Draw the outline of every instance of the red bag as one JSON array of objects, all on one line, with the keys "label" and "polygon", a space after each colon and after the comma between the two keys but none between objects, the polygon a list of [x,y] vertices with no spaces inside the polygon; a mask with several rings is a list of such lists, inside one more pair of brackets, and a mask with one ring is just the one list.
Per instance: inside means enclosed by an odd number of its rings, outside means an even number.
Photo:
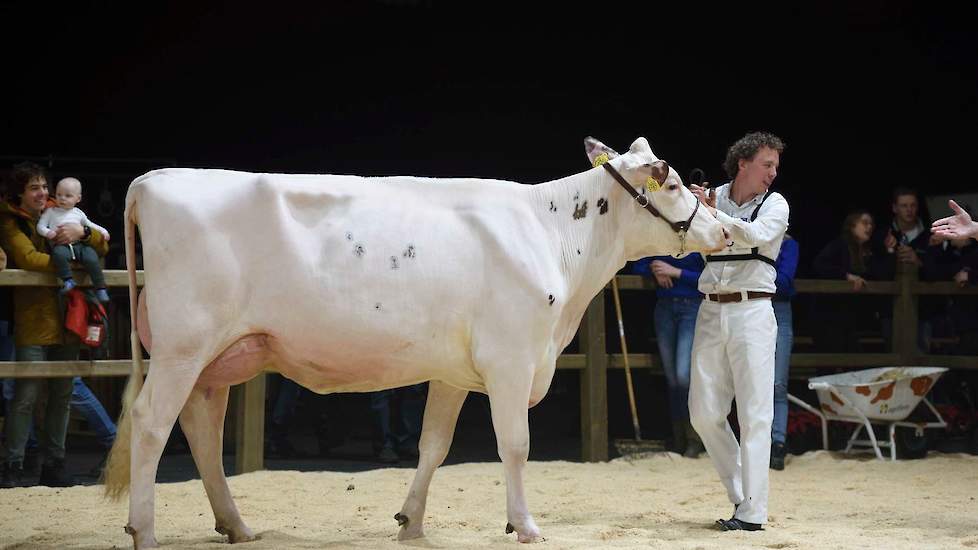
[{"label": "red bag", "polygon": [[65,297],[66,309],[65,324],[66,328],[80,337],[83,344],[90,347],[97,348],[103,343],[106,333],[106,324],[107,314],[102,304],[92,300],[88,300],[83,292],[76,288],[69,291]]}]

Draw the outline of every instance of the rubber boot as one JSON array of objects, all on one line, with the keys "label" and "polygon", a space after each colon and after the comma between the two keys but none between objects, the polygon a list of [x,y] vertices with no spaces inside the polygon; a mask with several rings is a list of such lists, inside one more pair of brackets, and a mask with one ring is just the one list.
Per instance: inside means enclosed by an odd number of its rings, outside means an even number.
[{"label": "rubber boot", "polygon": [[687,442],[683,456],[689,458],[698,458],[700,454],[704,452],[705,448],[699,436],[688,420],[684,424]]},{"label": "rubber boot", "polygon": [[681,421],[672,421],[672,437],[667,451],[682,454],[687,447],[687,436],[685,422]]}]

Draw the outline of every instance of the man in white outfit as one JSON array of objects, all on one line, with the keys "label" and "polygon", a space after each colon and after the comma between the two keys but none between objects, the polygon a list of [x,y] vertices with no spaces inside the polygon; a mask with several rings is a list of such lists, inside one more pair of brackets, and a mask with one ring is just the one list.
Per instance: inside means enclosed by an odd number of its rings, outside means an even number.
[{"label": "man in white outfit", "polygon": [[[782,195],[770,191],[784,146],[783,141],[771,134],[759,132],[746,135],[729,148],[724,166],[732,181],[712,191],[693,185],[692,190],[703,203],[716,208],[718,218],[731,235],[726,250],[706,257],[706,266],[699,280],[699,291],[705,295],[697,316],[692,357],[689,405],[691,422],[701,438],[735,508],[734,516],[716,521],[722,530],[761,530],[767,519],[768,484],[777,326],[771,300],[775,292],[775,260],[788,225],[789,207]],[[740,428],[740,445],[726,420],[735,397]]]}]

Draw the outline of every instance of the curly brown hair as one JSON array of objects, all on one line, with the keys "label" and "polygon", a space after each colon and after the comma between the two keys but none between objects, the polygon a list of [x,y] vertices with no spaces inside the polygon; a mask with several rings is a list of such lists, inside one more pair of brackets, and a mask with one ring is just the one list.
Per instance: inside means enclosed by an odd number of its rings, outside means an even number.
[{"label": "curly brown hair", "polygon": [[47,181],[48,177],[46,170],[41,166],[33,162],[25,161],[15,165],[8,171],[0,188],[0,196],[4,200],[9,200],[13,201],[22,195],[27,185],[31,182],[39,178]]},{"label": "curly brown hair", "polygon": [[744,136],[731,145],[727,152],[726,158],[723,164],[723,168],[731,180],[735,179],[739,170],[739,160],[751,160],[762,147],[767,147],[776,150],[779,154],[783,153],[786,144],[778,137],[773,134],[765,132],[752,132]]}]

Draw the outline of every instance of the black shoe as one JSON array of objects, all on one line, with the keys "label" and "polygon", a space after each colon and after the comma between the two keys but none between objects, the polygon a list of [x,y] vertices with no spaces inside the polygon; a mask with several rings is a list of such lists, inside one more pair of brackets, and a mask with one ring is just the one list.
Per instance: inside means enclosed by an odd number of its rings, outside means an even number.
[{"label": "black shoe", "polygon": [[85,474],[87,477],[100,478],[104,469],[105,468],[109,453],[108,448],[103,454],[98,464],[91,469]]},{"label": "black shoe", "polygon": [[388,447],[384,447],[375,455],[375,459],[379,462],[385,464],[394,464],[399,462],[399,458],[396,452],[392,449]]},{"label": "black shoe", "polygon": [[682,455],[687,458],[698,458],[706,450],[703,444],[700,440],[696,439],[694,440],[689,440],[686,447]]},{"label": "black shoe", "polygon": [[26,449],[23,462],[23,471],[27,474],[35,474],[38,472],[41,461],[41,455],[39,450],[35,447]]},{"label": "black shoe", "polygon": [[401,459],[409,461],[415,461],[419,459],[419,449],[417,445],[409,444],[407,445],[399,446],[397,450],[397,454]]},{"label": "black shoe", "polygon": [[23,475],[23,466],[19,463],[8,463],[4,462],[2,469],[2,475],[0,475],[0,488],[13,488],[21,486]]},{"label": "black shoe", "polygon": [[289,459],[302,458],[303,454],[298,451],[287,439],[283,438],[270,439],[265,448],[265,453],[266,457],[271,458]]},{"label": "black shoe", "polygon": [[732,518],[728,520],[718,520],[717,523],[719,526],[721,531],[733,531],[737,530],[750,531],[763,531],[763,525],[761,524],[747,522],[736,518]]},{"label": "black shoe", "polygon": [[68,474],[65,468],[63,459],[49,459],[42,467],[39,481],[39,485],[51,487],[69,487],[75,485],[73,477]]},{"label": "black shoe", "polygon": [[784,470],[785,466],[786,448],[785,444],[781,442],[774,442],[771,447],[770,462],[770,468],[779,471]]}]

